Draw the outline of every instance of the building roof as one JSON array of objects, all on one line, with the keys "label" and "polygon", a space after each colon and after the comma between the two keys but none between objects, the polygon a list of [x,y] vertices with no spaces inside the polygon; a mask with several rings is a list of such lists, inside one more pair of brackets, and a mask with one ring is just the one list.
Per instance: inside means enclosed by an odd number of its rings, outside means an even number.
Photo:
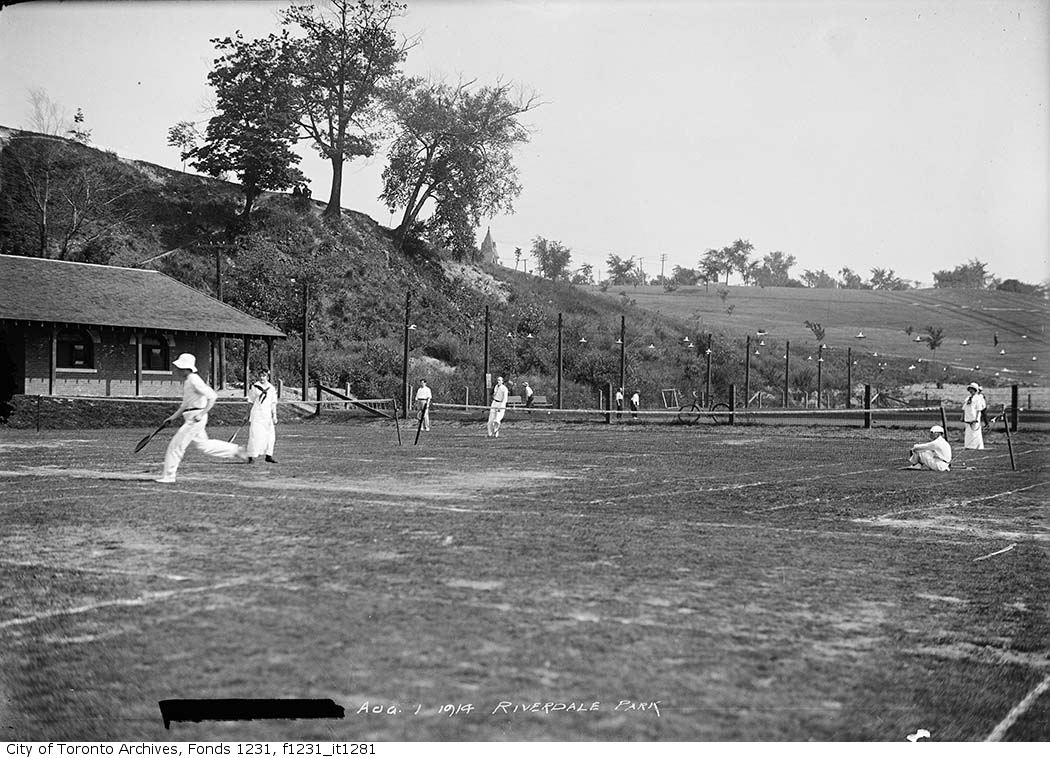
[{"label": "building roof", "polygon": [[0,320],[93,326],[102,326],[235,336],[284,337],[283,333],[268,324],[157,271],[62,261],[32,257],[0,255]]}]

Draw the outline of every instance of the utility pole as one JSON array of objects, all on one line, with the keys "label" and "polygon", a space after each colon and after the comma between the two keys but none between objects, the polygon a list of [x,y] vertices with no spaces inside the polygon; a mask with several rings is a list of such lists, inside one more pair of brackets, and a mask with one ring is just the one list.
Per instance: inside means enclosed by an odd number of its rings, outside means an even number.
[{"label": "utility pole", "polygon": [[562,410],[562,378],[563,364],[562,341],[563,315],[560,311],[558,315],[557,338],[557,408]]},{"label": "utility pole", "polygon": [[660,256],[661,268],[660,272],[661,280],[665,279],[664,278],[664,271],[665,265],[667,258],[667,254],[663,252]]},{"label": "utility pole", "polygon": [[489,401],[489,393],[491,389],[491,384],[489,380],[489,337],[490,325],[489,306],[485,305],[484,335],[484,347],[483,370],[483,380],[482,405],[488,405]]},{"label": "utility pole", "polygon": [[409,343],[410,309],[411,293],[409,290],[406,294],[403,339],[403,356],[401,397],[403,401],[402,418],[407,419],[407,409],[410,401],[409,396],[408,376],[409,358]]},{"label": "utility pole", "polygon": [[625,359],[625,316],[621,316],[620,343],[620,388],[622,392],[626,392],[625,379],[626,368]]}]

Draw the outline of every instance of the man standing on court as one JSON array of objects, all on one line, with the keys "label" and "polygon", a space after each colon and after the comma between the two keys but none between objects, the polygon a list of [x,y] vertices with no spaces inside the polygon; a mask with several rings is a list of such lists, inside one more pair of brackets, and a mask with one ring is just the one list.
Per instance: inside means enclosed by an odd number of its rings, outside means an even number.
[{"label": "man standing on court", "polygon": [[507,405],[508,397],[508,390],[504,383],[503,377],[499,376],[493,391],[493,395],[487,427],[487,436],[498,438],[502,420],[504,416]]},{"label": "man standing on court", "polygon": [[529,408],[532,406],[534,398],[534,392],[528,382],[524,382],[523,385],[524,407]]},{"label": "man standing on court", "polygon": [[418,412],[422,414],[422,427],[423,431],[430,431],[430,419],[429,412],[432,399],[432,391],[425,380],[421,379],[415,397],[416,404]]},{"label": "man standing on court", "polygon": [[929,429],[930,441],[925,443],[919,443],[912,446],[908,460],[910,465],[904,468],[914,470],[924,469],[943,472],[949,470],[952,457],[951,447],[944,437],[944,428],[936,424]]},{"label": "man standing on court", "polygon": [[624,387],[619,387],[615,394],[615,404],[617,413],[616,416],[620,420],[623,409],[624,403]]},{"label": "man standing on court", "polygon": [[640,393],[636,390],[632,395],[630,399],[630,405],[633,418],[638,419],[638,412],[640,405]]},{"label": "man standing on court", "polygon": [[182,403],[176,411],[165,420],[169,423],[175,422],[181,415],[183,424],[170,441],[165,456],[162,478],[154,480],[161,483],[175,483],[176,472],[188,446],[192,443],[204,454],[219,458],[247,460],[245,449],[233,443],[208,438],[206,428],[208,413],[217,400],[217,393],[204,382],[197,372],[195,356],[184,352],[173,363],[177,377],[184,380]]},{"label": "man standing on court", "polygon": [[254,459],[260,455],[265,455],[266,462],[277,463],[273,457],[276,436],[277,412],[276,388],[269,382],[269,372],[263,369],[249,390],[248,400],[252,405],[249,417],[249,436],[247,446],[248,463],[254,463]]},{"label": "man standing on court", "polygon": [[979,384],[974,382],[969,384],[967,388],[969,396],[963,405],[963,420],[965,425],[964,434],[964,449],[984,450],[982,424],[983,418],[982,413],[986,407],[986,402]]}]

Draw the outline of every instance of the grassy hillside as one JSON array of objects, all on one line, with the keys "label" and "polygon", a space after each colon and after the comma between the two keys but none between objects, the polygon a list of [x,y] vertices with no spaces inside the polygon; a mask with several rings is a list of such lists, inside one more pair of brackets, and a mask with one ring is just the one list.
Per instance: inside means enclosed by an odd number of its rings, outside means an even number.
[{"label": "grassy hillside", "polygon": [[[62,233],[70,218],[57,203],[49,217],[46,254],[115,265],[148,265],[212,295],[217,293],[216,256],[222,266],[223,300],[281,328],[290,338],[277,349],[278,374],[291,386],[299,386],[304,283],[308,283],[309,361],[311,380],[346,388],[361,397],[400,396],[406,295],[411,297],[410,382],[427,377],[438,401],[463,402],[468,387],[475,401],[483,391],[484,322],[486,306],[490,314],[489,370],[505,376],[517,391],[525,380],[552,400],[556,390],[557,316],[563,313],[563,385],[565,406],[594,406],[598,390],[620,382],[620,318],[626,321],[626,392],[640,391],[645,406],[658,405],[661,388],[699,389],[705,385],[707,358],[701,336],[712,332],[711,377],[713,393],[724,398],[729,383],[744,385],[744,336],[765,329],[767,342],[750,361],[751,392],[764,389],[779,400],[784,381],[783,341],[792,341],[791,392],[798,397],[816,388],[815,363],[806,360],[817,344],[805,321],[822,323],[829,349],[820,379],[841,396],[846,388],[845,347],[854,346],[853,390],[867,381],[889,388],[916,382],[963,383],[975,378],[987,385],[1045,382],[1048,361],[1045,300],[995,292],[927,291],[889,292],[732,287],[682,288],[672,294],[655,287],[598,289],[548,281],[500,267],[481,267],[453,259],[448,253],[418,240],[397,251],[390,230],[364,215],[350,210],[334,225],[321,220],[323,205],[272,192],[260,197],[250,222],[238,218],[239,188],[234,184],[171,170],[56,138],[46,138],[0,127],[0,250],[16,254],[40,254],[40,243],[26,171],[50,171],[52,184],[73,199],[87,187],[111,201],[97,208],[71,238]],[[946,338],[935,354],[903,332],[908,325],[921,335],[927,325],[943,327]],[[239,343],[229,341],[226,379],[241,382]]]},{"label": "grassy hillside", "polygon": [[[660,287],[610,287],[605,296],[614,299],[629,298],[641,307],[689,322],[695,329],[720,331],[739,337],[766,330],[765,342],[782,348],[785,340],[791,340],[793,355],[808,356],[819,345],[806,320],[823,325],[829,358],[852,347],[854,358],[890,361],[894,367],[917,365],[911,376],[922,374],[922,359],[950,369],[950,373],[967,372],[983,384],[1046,384],[1050,370],[1050,310],[1046,300],[1032,296],[994,291],[935,289],[896,291],[740,287],[740,286],[683,287],[671,293]],[[941,347],[931,352],[925,342],[915,342],[915,336],[926,337],[926,326],[942,327],[944,335]]]}]

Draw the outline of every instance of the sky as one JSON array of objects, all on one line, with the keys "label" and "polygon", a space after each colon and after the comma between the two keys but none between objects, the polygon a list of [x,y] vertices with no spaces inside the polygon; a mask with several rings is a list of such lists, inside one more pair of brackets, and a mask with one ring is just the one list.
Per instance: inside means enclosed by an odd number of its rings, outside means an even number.
[{"label": "sky", "polygon": [[[1037,282],[1050,279],[1050,1],[1021,0],[927,2],[883,0],[695,0],[410,0],[397,30],[419,41],[406,60],[406,73],[447,80],[512,81],[536,93],[542,105],[527,116],[533,137],[515,153],[523,188],[513,213],[482,221],[478,241],[490,227],[501,261],[513,267],[515,247],[527,254],[537,236],[569,246],[574,269],[587,262],[602,272],[609,254],[638,259],[648,275],[696,265],[704,251],[747,239],[758,257],[777,250],[796,257],[795,278],[808,268],[836,274],[845,265],[867,277],[873,267],[890,268],[903,278],[931,286],[933,273],[979,258],[998,278]],[[95,145],[129,157],[181,169],[178,151],[166,145],[168,127],[186,119],[206,123],[210,98],[206,77],[216,54],[210,39],[240,31],[250,38],[278,30],[277,11],[289,3],[264,0],[113,1],[107,2],[26,2],[0,10],[0,126],[29,127],[29,90],[40,87],[71,113],[82,108]],[[388,226],[392,215],[378,200],[384,155],[346,164],[342,203]],[[331,169],[305,145],[303,165],[315,199],[328,199]]]}]

